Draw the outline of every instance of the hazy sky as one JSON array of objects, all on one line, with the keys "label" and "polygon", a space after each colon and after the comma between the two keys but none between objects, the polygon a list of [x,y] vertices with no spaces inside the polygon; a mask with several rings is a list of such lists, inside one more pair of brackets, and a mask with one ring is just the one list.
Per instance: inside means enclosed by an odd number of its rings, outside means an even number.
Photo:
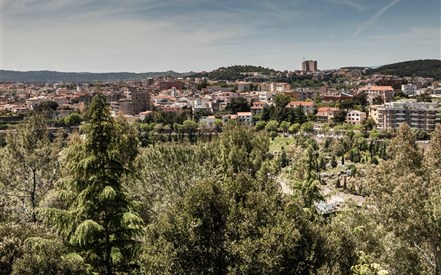
[{"label": "hazy sky", "polygon": [[302,58],[317,60],[319,69],[328,69],[351,65],[373,66],[414,59],[441,59],[441,13],[440,0],[124,0],[1,0],[2,4],[2,69],[21,70],[43,70],[104,72],[119,71],[141,72],[173,70],[180,72],[210,70],[223,66],[238,64],[260,65],[282,70],[300,69]]}]

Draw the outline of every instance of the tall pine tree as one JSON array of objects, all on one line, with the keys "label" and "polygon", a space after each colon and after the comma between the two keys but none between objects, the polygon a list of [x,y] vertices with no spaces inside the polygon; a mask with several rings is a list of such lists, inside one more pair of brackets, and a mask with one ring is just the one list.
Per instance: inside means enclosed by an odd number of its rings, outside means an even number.
[{"label": "tall pine tree", "polygon": [[[103,274],[114,274],[120,272],[130,272],[137,268],[135,259],[138,251],[143,222],[135,210],[128,196],[123,183],[132,172],[132,163],[136,153],[136,143],[128,142],[131,138],[124,135],[120,129],[126,127],[112,118],[106,106],[106,98],[99,93],[94,99],[90,107],[89,114],[90,121],[84,128],[85,138],[75,137],[66,152],[65,179],[60,185],[58,207],[43,209],[42,214],[48,222],[52,223],[58,232],[93,271]],[[130,143],[132,148],[127,148]]]}]

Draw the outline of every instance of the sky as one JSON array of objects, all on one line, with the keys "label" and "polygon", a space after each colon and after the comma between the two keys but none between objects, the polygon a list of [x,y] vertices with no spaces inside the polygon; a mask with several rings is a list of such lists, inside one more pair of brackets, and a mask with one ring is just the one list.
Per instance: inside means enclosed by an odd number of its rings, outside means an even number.
[{"label": "sky", "polygon": [[289,71],[301,69],[301,60],[318,60],[318,69],[332,69],[344,66],[375,66],[416,59],[441,59],[441,0],[216,0],[1,0],[1,38],[0,69],[25,71],[34,70],[53,70],[69,72],[144,72],[173,70],[178,72],[199,71],[209,71],[223,66],[238,65],[256,65]]}]

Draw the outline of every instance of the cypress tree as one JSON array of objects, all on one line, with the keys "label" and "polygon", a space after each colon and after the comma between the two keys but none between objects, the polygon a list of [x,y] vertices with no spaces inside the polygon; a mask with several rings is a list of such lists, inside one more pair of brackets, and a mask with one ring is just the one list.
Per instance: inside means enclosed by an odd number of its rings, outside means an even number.
[{"label": "cypress tree", "polygon": [[128,196],[123,183],[132,172],[131,168],[133,160],[137,153],[136,144],[131,137],[123,133],[127,125],[122,124],[112,118],[106,106],[106,98],[100,94],[93,99],[89,112],[90,123],[84,128],[85,139],[78,137],[74,138],[67,150],[65,167],[66,179],[62,184],[57,196],[62,199],[57,205],[62,207],[42,209],[42,216],[57,229],[59,234],[93,271],[103,274],[114,274],[118,272],[130,272],[137,268],[135,259],[140,245],[140,238],[143,223]]}]

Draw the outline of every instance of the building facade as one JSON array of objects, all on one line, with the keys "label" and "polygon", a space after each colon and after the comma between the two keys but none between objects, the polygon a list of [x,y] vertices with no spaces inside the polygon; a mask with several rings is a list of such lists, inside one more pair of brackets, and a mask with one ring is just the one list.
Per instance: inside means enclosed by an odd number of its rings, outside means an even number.
[{"label": "building facade", "polygon": [[407,85],[402,85],[401,88],[402,92],[407,95],[411,96],[416,95],[417,89],[418,89],[417,85],[413,84],[405,84]]},{"label": "building facade", "polygon": [[440,119],[439,114],[440,110],[438,102],[418,102],[415,100],[400,100],[402,101],[388,103],[376,107],[376,112],[371,113],[371,117],[375,113],[377,117],[372,117],[377,123],[377,128],[384,130],[394,129],[399,127],[400,124],[407,123],[412,128],[427,131],[433,131],[438,123],[440,123]]},{"label": "building facade", "polygon": [[304,73],[311,72],[316,72],[317,70],[317,61],[312,60],[302,61],[302,70]]},{"label": "building facade", "polygon": [[394,94],[394,89],[390,86],[366,86],[360,89],[359,88],[359,92],[363,92],[367,94],[367,98],[370,104],[372,104],[375,98],[380,97],[382,98],[383,102],[388,102],[392,101]]},{"label": "building facade", "polygon": [[356,125],[358,125],[362,123],[366,118],[366,113],[364,112],[359,111],[355,110],[352,110],[348,112],[347,113],[345,122],[349,124]]},{"label": "building facade", "polygon": [[314,114],[315,110],[315,106],[313,102],[305,101],[292,101],[286,106],[289,108],[296,109],[294,108],[301,107],[305,114]]}]

